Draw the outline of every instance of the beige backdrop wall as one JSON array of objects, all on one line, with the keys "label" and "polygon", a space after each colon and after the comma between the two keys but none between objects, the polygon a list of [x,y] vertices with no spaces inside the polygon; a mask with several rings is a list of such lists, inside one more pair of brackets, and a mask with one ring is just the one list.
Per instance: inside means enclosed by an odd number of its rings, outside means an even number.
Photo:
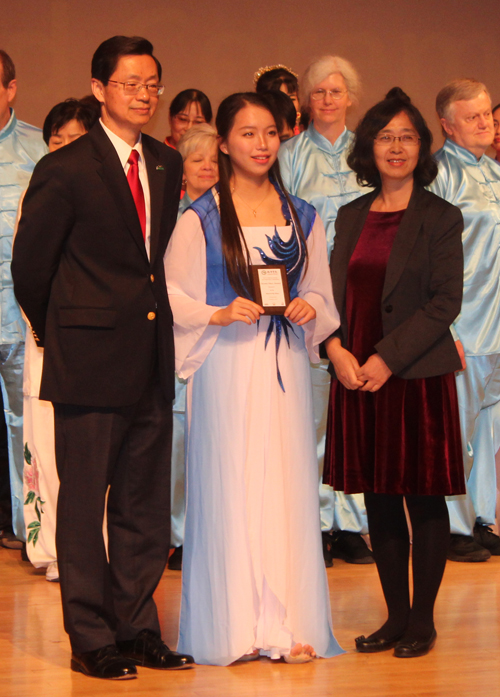
[{"label": "beige backdrop wall", "polygon": [[220,0],[216,1],[190,0],[0,0],[0,44],[14,59],[18,74],[18,96],[15,103],[16,113],[22,119],[41,127],[47,111],[57,102],[71,96],[79,97],[89,92],[91,55],[101,41],[115,34],[140,34],[150,39],[164,68],[165,95],[148,131],[160,139],[167,134],[168,103],[177,92],[188,87],[197,87],[208,94],[215,109],[222,98],[231,92],[252,89],[253,72],[262,65],[283,62],[301,74],[310,60],[325,53],[335,53],[351,60],[361,73],[364,90],[359,110],[350,115],[350,126],[354,125],[361,113],[394,85],[401,85],[423,111],[434,131],[437,147],[442,143],[434,113],[434,101],[437,91],[450,79],[460,76],[473,76],[487,83],[495,101],[500,103],[500,35],[498,20],[499,0],[472,1],[468,0],[307,0],[283,2],[279,0]]}]

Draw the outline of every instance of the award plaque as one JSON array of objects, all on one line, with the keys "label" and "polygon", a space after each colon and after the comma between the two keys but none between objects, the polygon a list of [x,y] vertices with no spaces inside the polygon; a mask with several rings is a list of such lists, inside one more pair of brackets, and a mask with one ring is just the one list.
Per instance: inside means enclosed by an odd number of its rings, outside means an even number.
[{"label": "award plaque", "polygon": [[254,296],[254,301],[263,307],[266,315],[283,315],[290,301],[288,282],[285,265],[251,265],[250,267]]}]

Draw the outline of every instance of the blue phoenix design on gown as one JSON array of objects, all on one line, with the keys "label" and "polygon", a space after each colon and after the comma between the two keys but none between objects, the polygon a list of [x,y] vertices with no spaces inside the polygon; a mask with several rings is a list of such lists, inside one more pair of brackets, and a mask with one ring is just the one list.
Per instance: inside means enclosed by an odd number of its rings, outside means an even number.
[{"label": "blue phoenix design on gown", "polygon": [[[259,253],[264,264],[268,265],[285,264],[291,300],[298,296],[297,287],[306,254],[305,244],[299,235],[292,220],[292,233],[289,240],[285,243],[280,237],[276,227],[273,237],[266,235],[270,250],[276,257],[270,257],[259,247],[254,247]],[[293,327],[287,318],[281,315],[272,315],[266,335],[265,344],[265,349],[274,330],[276,334],[276,358],[277,378],[281,388],[285,392],[284,386],[279,368],[278,353],[283,334],[290,348],[289,329],[297,336]]]}]

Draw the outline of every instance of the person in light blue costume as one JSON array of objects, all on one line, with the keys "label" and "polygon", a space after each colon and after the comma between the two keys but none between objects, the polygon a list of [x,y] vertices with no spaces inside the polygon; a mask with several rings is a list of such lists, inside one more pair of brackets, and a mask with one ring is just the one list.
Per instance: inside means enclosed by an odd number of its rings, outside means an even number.
[{"label": "person in light blue costume", "polygon": [[[185,192],[179,204],[178,219],[190,207],[192,203],[216,183],[218,179],[217,146],[217,132],[211,125],[204,123],[192,127],[180,138],[177,148],[184,160],[184,182]],[[182,552],[184,536],[185,502],[185,421],[187,381],[176,376],[175,397],[173,405],[173,429],[171,475],[171,544],[175,549],[168,562],[168,569],[179,571],[182,567]]]},{"label": "person in light blue costume", "polygon": [[20,310],[14,295],[10,266],[12,253],[12,240],[20,195],[27,187],[35,164],[47,152],[41,130],[18,120],[10,105],[14,99],[17,87],[14,64],[8,54],[0,50],[0,201],[0,378],[8,436],[9,462],[12,509],[12,526],[15,537],[19,540],[25,540],[23,512],[23,468],[24,464],[23,447],[23,377],[25,326]]},{"label": "person in light blue costume", "polygon": [[[307,130],[282,145],[279,154],[280,167],[285,185],[292,194],[301,197],[315,207],[325,227],[329,258],[333,247],[338,209],[369,190],[358,185],[356,177],[345,161],[354,135],[346,129],[346,111],[356,101],[359,90],[359,78],[353,66],[346,60],[338,57],[326,56],[312,63],[307,69],[302,82],[303,108],[310,112],[312,120]],[[368,532],[363,494],[347,495],[323,484],[320,478],[320,502],[325,561],[327,566],[332,566],[332,554],[353,563],[373,563],[373,558],[361,535]],[[321,478],[323,466],[330,377],[327,371],[328,361],[323,360],[318,366],[311,366],[317,440],[317,450],[319,473]],[[333,537],[327,533],[333,530]]]},{"label": "person in light blue costume", "polygon": [[454,324],[455,339],[467,368],[456,377],[460,412],[465,470],[468,478],[466,497],[451,498],[448,503],[452,533],[448,558],[454,561],[471,562],[487,560],[492,554],[500,555],[500,538],[488,527],[495,523],[496,481],[494,431],[498,427],[500,396],[500,260],[500,164],[485,155],[494,135],[490,96],[484,84],[472,79],[460,79],[447,84],[437,96],[436,107],[446,139],[444,146],[435,154],[439,167],[438,176],[430,187],[432,191],[461,209],[465,224],[463,236],[465,273],[462,310]]}]

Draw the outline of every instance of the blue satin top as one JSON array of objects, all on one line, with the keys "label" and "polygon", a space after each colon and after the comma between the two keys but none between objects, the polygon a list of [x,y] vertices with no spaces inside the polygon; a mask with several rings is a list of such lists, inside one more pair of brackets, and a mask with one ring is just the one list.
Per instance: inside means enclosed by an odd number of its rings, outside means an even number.
[{"label": "blue satin top", "polygon": [[11,109],[11,116],[5,127],[0,132],[0,344],[20,343],[25,339],[25,325],[18,305],[14,295],[10,266],[12,257],[12,239],[16,221],[19,198],[28,185],[35,165],[47,151],[40,129],[17,120],[15,113]]},{"label": "blue satin top", "polygon": [[279,151],[279,159],[281,174],[286,188],[289,192],[313,205],[318,213],[325,227],[328,251],[328,257],[331,254],[335,232],[335,222],[339,208],[371,190],[358,184],[354,172],[348,167],[346,159],[354,137],[353,133],[345,129],[333,145],[314,128],[312,121],[307,130],[282,144]]},{"label": "blue satin top", "polygon": [[461,312],[453,326],[454,332],[462,342],[466,355],[486,355],[500,353],[500,164],[485,155],[478,160],[474,154],[448,139],[435,155],[439,166],[438,176],[428,189],[461,209],[464,219],[463,245],[464,249],[464,292]]},{"label": "blue satin top", "polygon": [[190,207],[193,202],[187,194],[186,192],[180,201],[179,206],[177,220],[178,220],[185,211],[186,210]]}]

